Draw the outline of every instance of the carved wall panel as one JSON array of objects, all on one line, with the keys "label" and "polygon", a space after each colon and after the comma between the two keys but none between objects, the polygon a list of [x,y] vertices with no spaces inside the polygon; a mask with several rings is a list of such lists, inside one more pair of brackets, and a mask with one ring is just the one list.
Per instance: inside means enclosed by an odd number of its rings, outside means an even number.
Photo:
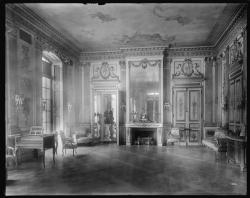
[{"label": "carved wall panel", "polygon": [[98,81],[103,80],[107,81],[112,80],[120,80],[120,66],[116,62],[112,62],[102,61],[104,62],[92,63],[91,66],[90,73],[92,82],[93,81]]},{"label": "carved wall panel", "polygon": [[23,102],[22,109],[17,116],[19,116],[18,120],[19,124],[20,127],[27,128],[31,125],[33,117],[33,113],[34,113],[32,109],[33,107],[33,87],[34,89],[33,76],[34,68],[32,67],[34,62],[34,52],[32,42],[29,43],[20,38],[20,32],[23,30],[19,30],[18,33],[17,41],[18,45],[17,52],[18,64],[15,72],[17,72],[17,76],[18,86],[15,90],[16,94],[22,94],[23,96]]},{"label": "carved wall panel", "polygon": [[204,68],[203,64],[201,60],[194,60],[187,58],[183,60],[174,60],[173,73],[173,78],[203,78],[204,74]]},{"label": "carved wall panel", "polygon": [[230,61],[229,61],[231,66],[230,69],[232,70],[234,66],[234,65],[241,64],[242,64],[243,60],[243,37],[240,36],[234,40],[231,44],[229,48],[229,57]]}]

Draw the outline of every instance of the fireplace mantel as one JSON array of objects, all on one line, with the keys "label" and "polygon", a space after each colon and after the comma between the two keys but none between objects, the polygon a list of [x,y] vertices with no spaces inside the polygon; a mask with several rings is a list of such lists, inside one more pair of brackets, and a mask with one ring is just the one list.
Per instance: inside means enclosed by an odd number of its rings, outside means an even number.
[{"label": "fireplace mantel", "polygon": [[134,123],[129,123],[125,124],[125,127],[136,128],[159,128],[163,127],[163,124],[161,123],[150,123],[136,122],[132,122]]},{"label": "fireplace mantel", "polygon": [[129,123],[125,124],[126,132],[126,145],[131,145],[132,138],[132,134],[133,128],[152,128],[156,129],[156,143],[158,146],[162,146],[162,132],[163,124],[161,123],[146,123],[136,122],[132,122],[134,123]]}]

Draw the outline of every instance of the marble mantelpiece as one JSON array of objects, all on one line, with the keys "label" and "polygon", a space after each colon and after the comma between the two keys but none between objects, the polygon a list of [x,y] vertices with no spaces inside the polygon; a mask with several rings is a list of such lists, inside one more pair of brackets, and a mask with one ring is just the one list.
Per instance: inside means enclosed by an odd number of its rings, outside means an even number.
[{"label": "marble mantelpiece", "polygon": [[156,129],[156,142],[157,146],[162,146],[162,134],[163,124],[161,123],[152,123],[136,122],[131,122],[133,123],[129,123],[125,124],[126,132],[126,145],[131,145],[132,139],[132,134],[131,134],[133,130],[130,129],[137,128],[149,128]]}]

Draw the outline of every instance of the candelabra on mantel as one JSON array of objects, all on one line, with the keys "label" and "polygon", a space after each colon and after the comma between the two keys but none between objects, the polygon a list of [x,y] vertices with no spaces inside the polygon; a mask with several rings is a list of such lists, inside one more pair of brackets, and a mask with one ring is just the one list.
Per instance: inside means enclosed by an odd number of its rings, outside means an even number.
[{"label": "candelabra on mantel", "polygon": [[132,118],[133,123],[134,122],[138,121],[138,112],[137,112],[133,110],[130,114],[131,114]]}]

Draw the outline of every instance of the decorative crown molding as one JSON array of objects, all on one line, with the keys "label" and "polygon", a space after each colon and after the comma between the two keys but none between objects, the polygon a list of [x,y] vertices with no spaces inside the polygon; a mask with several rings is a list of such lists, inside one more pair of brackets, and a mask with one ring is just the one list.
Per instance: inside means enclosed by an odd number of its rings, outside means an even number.
[{"label": "decorative crown molding", "polygon": [[213,53],[213,47],[207,46],[201,47],[203,46],[200,46],[196,47],[186,47],[170,48],[168,51],[169,58],[170,57],[179,57],[179,56],[183,57],[200,56],[211,56]]},{"label": "decorative crown molding", "polygon": [[125,57],[138,56],[163,56],[163,51],[168,47],[162,46],[153,46],[151,47],[142,47],[120,48],[121,52],[123,53]]},{"label": "decorative crown molding", "polygon": [[209,56],[213,55],[213,47],[208,46],[188,47],[182,47],[170,48],[161,46],[159,47],[152,47],[124,48],[120,48],[120,50],[115,51],[111,51],[89,52],[82,52],[80,57],[82,61],[99,60],[120,59],[125,59],[126,57],[137,56],[158,56],[169,57],[173,57],[186,56],[184,57],[193,56]]},{"label": "decorative crown molding", "polygon": [[163,55],[163,52],[166,47],[139,47],[137,48],[120,48],[119,50],[115,51],[105,51],[87,52],[83,52],[81,53],[80,58],[83,60],[101,60],[106,59],[104,60],[117,59],[125,59],[125,57],[138,56],[154,56]]},{"label": "decorative crown molding", "polygon": [[107,51],[91,52],[81,52],[80,59],[84,61],[97,60],[101,60],[105,59],[103,60],[119,59],[123,59],[124,57],[125,56],[121,53],[122,52],[118,50],[116,51]]}]

